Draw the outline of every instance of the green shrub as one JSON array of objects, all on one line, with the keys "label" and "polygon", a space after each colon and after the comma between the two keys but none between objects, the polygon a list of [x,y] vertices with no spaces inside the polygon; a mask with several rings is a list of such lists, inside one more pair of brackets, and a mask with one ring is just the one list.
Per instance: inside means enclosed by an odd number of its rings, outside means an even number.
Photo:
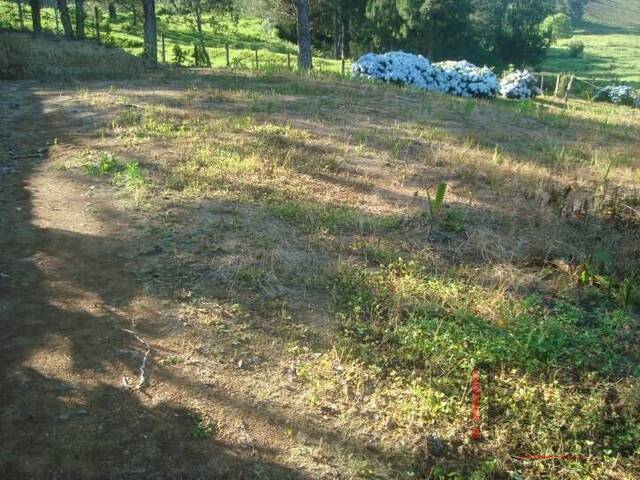
[{"label": "green shrub", "polygon": [[185,63],[186,57],[185,53],[184,53],[179,44],[174,44],[173,49],[173,60],[176,65],[181,65]]},{"label": "green shrub", "polygon": [[583,42],[581,41],[572,41],[568,43],[569,55],[572,58],[576,58],[581,56],[584,52],[585,46]]},{"label": "green shrub", "polygon": [[540,26],[542,32],[547,35],[555,42],[559,39],[571,38],[573,35],[573,28],[571,20],[566,14],[558,13],[547,17]]},{"label": "green shrub", "polygon": [[211,65],[210,58],[207,51],[205,47],[195,43],[193,45],[192,59],[193,57],[194,66],[199,67],[210,67]]}]

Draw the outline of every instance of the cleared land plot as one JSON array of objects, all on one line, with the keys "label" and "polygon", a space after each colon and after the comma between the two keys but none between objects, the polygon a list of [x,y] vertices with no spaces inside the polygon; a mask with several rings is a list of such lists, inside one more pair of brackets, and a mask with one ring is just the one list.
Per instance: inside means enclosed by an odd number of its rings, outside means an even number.
[{"label": "cleared land plot", "polygon": [[[5,231],[0,238],[0,323],[3,334],[0,433],[0,468],[7,476],[77,475],[90,478],[172,475],[190,478],[423,478],[507,478],[511,471],[526,477],[592,478],[637,476],[640,430],[637,272],[640,262],[638,235],[639,111],[572,101],[567,109],[550,101],[518,103],[466,100],[381,86],[281,75],[258,76],[215,72],[170,72],[135,81],[65,83],[3,82],[1,98],[11,98],[1,117],[0,212]],[[474,365],[482,371],[484,442],[469,443],[469,378]],[[513,458],[520,455],[571,455],[563,461],[527,462]],[[448,185],[443,207],[429,206],[439,182]],[[135,389],[145,351],[151,352],[142,390]]]}]

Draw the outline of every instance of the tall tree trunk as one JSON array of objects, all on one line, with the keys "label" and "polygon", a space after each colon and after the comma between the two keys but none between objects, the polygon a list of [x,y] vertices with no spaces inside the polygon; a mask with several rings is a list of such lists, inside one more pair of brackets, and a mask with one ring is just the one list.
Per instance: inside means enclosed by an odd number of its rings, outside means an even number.
[{"label": "tall tree trunk", "polygon": [[345,11],[342,16],[341,21],[341,54],[342,58],[348,58],[351,56],[350,45],[351,38],[350,25],[350,17],[349,13]]},{"label": "tall tree trunk", "polygon": [[54,9],[55,27],[56,34],[59,34],[59,13],[57,8],[55,6]]},{"label": "tall tree trunk", "polygon": [[40,15],[40,0],[30,0],[31,8],[31,22],[33,26],[33,33],[37,35],[42,32],[42,21]]},{"label": "tall tree trunk", "polygon": [[75,0],[75,6],[76,34],[77,39],[85,39],[85,19],[84,0]]},{"label": "tall tree trunk", "polygon": [[20,30],[24,31],[25,30],[24,21],[24,15],[23,11],[22,0],[18,0],[18,10],[19,16]]},{"label": "tall tree trunk", "polygon": [[34,34],[40,34],[42,30],[41,19],[41,7],[40,0],[30,0],[32,21],[33,31]]},{"label": "tall tree trunk", "polygon": [[117,12],[115,4],[113,2],[109,2],[108,5],[109,19],[113,21],[115,21],[117,18]]},{"label": "tall tree trunk", "polygon": [[144,35],[144,53],[148,67],[157,68],[157,32],[155,6],[155,0],[143,0]]},{"label": "tall tree trunk", "polygon": [[[201,56],[200,60],[201,60],[204,66],[210,67],[211,65],[209,56],[205,46],[205,42],[203,28],[203,24],[202,13],[199,2],[196,2],[195,9],[196,25],[198,33],[199,42],[201,53],[200,51]],[[199,64],[195,66],[200,66]]]},{"label": "tall tree trunk", "polygon": [[64,35],[67,38],[72,38],[74,34],[72,24],[71,18],[67,3],[67,0],[57,0],[57,7],[60,13],[61,22],[63,27]]},{"label": "tall tree trunk", "polygon": [[94,6],[94,10],[95,32],[95,38],[98,43],[102,42],[101,41],[100,28],[100,12],[97,6]]},{"label": "tall tree trunk", "polygon": [[309,12],[309,5],[308,0],[297,0],[297,31],[298,53],[298,65],[301,70],[306,71],[312,69],[312,51],[310,31]]},{"label": "tall tree trunk", "polygon": [[340,58],[341,30],[340,26],[341,24],[340,0],[333,0],[333,42],[334,58]]}]

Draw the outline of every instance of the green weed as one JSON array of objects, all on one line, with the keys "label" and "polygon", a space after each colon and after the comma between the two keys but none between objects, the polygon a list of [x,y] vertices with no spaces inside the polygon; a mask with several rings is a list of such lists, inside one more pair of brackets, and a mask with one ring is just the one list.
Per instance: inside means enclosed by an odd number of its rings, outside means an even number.
[{"label": "green weed", "polygon": [[437,187],[435,196],[432,201],[432,199],[429,192],[427,190],[427,196],[429,208],[429,212],[430,218],[435,218],[438,214],[442,208],[444,204],[444,200],[447,188],[447,183],[440,183]]},{"label": "green weed", "polygon": [[200,439],[209,438],[214,435],[217,431],[217,426],[213,423],[201,421],[199,424],[192,428],[191,435],[195,438]]},{"label": "green weed", "polygon": [[137,162],[131,161],[126,164],[123,169],[115,174],[114,179],[115,182],[124,185],[127,190],[131,191],[135,191],[144,186],[146,177],[144,172]]},{"label": "green weed", "polygon": [[86,174],[93,175],[110,175],[116,173],[120,168],[119,164],[113,155],[109,153],[104,152],[99,155],[97,164],[93,163],[85,164],[84,166]]}]

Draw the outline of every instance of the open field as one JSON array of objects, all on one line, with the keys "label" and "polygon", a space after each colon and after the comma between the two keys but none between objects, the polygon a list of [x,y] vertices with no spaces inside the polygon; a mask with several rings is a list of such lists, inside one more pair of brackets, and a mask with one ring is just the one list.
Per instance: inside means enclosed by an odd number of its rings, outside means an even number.
[{"label": "open field", "polygon": [[[632,30],[585,23],[570,40],[561,40],[558,45],[551,47],[547,57],[541,67],[544,71],[571,73],[595,83],[599,85],[608,83],[633,85],[640,88],[640,29]],[[571,41],[582,41],[585,46],[584,54],[578,58],[570,58],[567,46]]]},{"label": "open field", "polygon": [[[551,48],[540,69],[547,71],[575,74],[599,85],[608,83],[633,85],[640,88],[640,16],[640,2],[636,0],[599,0],[588,4],[585,22],[577,26],[575,34],[571,39],[563,40]],[[585,46],[584,54],[578,58],[570,58],[567,46],[572,41],[582,41]]]},{"label": "open field", "polygon": [[587,4],[585,15],[587,19],[605,25],[609,26],[627,28],[636,30],[640,29],[640,1],[636,0],[595,0]]},{"label": "open field", "polygon": [[[168,68],[126,80],[18,81],[0,82],[0,405],[0,478],[298,478],[357,479],[476,478],[632,479],[640,477],[640,190],[640,110],[571,100],[567,108],[545,97],[534,102],[482,101],[320,76]],[[470,441],[470,375],[475,367],[481,371],[483,441]],[[436,194],[439,185],[447,186],[441,203]],[[561,456],[542,462],[526,456]],[[58,49],[76,49],[59,41]]]}]

